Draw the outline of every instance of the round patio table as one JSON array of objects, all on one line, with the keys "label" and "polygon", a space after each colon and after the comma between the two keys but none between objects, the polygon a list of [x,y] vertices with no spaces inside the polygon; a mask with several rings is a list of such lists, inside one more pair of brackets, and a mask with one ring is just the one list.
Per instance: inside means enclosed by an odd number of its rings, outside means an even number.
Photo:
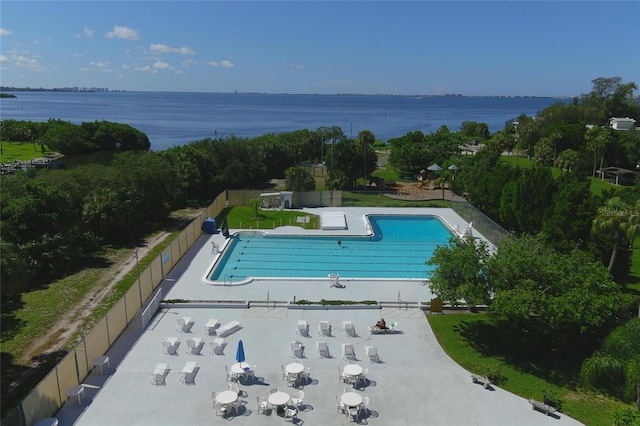
[{"label": "round patio table", "polygon": [[227,390],[228,391],[224,391],[217,393],[215,398],[216,402],[217,402],[222,405],[227,405],[237,401],[238,397],[238,393],[233,391]]},{"label": "round patio table", "polygon": [[241,363],[236,363],[231,366],[231,370],[234,374],[239,375],[243,375],[250,367],[249,363],[243,362]]},{"label": "round patio table", "polygon": [[300,363],[291,363],[287,365],[286,364],[285,370],[287,373],[292,374],[297,374],[301,373],[304,369],[304,365]]},{"label": "round patio table", "polygon": [[343,368],[343,372],[347,375],[352,376],[359,376],[362,372],[363,371],[362,367],[357,364],[348,364]]},{"label": "round patio table", "polygon": [[341,403],[348,407],[354,407],[359,406],[362,402],[362,397],[358,393],[352,392],[345,392],[341,397]]},{"label": "round patio table", "polygon": [[280,391],[269,395],[268,401],[272,406],[276,406],[278,412],[282,412],[285,405],[289,402],[290,398],[289,394],[285,392]]}]

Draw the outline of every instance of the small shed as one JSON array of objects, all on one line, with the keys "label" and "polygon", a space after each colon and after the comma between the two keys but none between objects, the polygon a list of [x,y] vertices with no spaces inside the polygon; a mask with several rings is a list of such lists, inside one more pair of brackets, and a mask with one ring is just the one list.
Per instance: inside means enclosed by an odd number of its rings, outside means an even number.
[{"label": "small shed", "polygon": [[622,118],[613,117],[609,119],[610,127],[615,130],[632,130],[635,126],[636,120],[628,117]]},{"label": "small shed", "polygon": [[280,191],[282,192],[264,193],[260,194],[262,208],[267,209],[287,209],[292,208],[292,196],[293,192],[289,191]]},{"label": "small shed", "polygon": [[216,219],[212,217],[208,217],[202,224],[202,229],[201,227],[202,232],[209,234],[215,234],[218,232],[217,229]]}]

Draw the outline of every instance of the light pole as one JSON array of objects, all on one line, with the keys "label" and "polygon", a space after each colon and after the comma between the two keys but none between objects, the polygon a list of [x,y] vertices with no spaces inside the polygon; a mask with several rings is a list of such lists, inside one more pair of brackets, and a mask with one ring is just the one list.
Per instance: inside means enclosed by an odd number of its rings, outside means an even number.
[{"label": "light pole", "polygon": [[514,121],[513,123],[515,132],[516,148],[516,166],[518,166],[519,152],[518,139],[517,127],[519,123],[518,121]]}]

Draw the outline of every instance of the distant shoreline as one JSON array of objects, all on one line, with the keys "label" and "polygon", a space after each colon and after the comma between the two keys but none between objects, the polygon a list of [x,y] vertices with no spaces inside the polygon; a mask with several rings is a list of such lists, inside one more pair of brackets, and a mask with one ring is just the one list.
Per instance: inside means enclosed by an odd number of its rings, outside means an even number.
[{"label": "distant shoreline", "polygon": [[[526,99],[570,99],[573,97],[567,96],[543,96],[521,95],[474,95],[452,94],[418,94],[408,95],[386,94],[371,94],[349,93],[324,94],[312,93],[278,93],[256,92],[191,92],[169,91],[136,91],[114,90],[103,88],[57,88],[49,89],[45,88],[15,87],[7,87],[1,86],[0,91],[5,92],[45,92],[68,93],[109,93],[130,92],[153,93],[186,93],[220,94],[229,95],[234,94],[239,96],[243,95],[294,96],[329,96],[372,97],[394,97],[415,98],[418,100],[422,98],[483,98]],[[16,97],[15,96],[3,96],[5,97]]]}]

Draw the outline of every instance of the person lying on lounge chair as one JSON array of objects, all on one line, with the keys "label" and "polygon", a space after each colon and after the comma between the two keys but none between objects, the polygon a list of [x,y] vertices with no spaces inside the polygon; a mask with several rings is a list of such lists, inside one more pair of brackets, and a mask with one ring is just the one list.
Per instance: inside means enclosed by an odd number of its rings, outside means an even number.
[{"label": "person lying on lounge chair", "polygon": [[378,329],[384,330],[388,329],[388,328],[384,319],[385,318],[381,318],[376,324],[374,327]]}]

